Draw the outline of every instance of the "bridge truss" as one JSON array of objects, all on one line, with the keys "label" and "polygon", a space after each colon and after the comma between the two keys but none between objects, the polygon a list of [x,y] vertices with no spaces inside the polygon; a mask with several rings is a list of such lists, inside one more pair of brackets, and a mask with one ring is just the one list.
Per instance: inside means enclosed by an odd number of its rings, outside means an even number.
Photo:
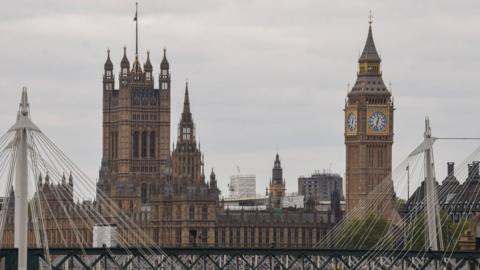
[{"label": "bridge truss", "polygon": [[[166,248],[156,254],[150,253],[151,249],[143,248],[97,248],[79,249],[53,248],[48,251],[51,258],[51,269],[186,269],[229,269],[233,270],[260,269],[266,270],[309,269],[313,270],[330,269],[419,269],[480,269],[480,252],[452,252],[445,256],[445,252],[435,251],[408,251],[400,250],[382,251],[383,256],[376,256],[374,260],[368,259],[370,251],[364,250],[308,249],[258,249],[198,248]],[[28,249],[28,269],[43,269],[47,263],[44,249]],[[0,256],[4,269],[17,269],[17,249],[1,249]]]}]

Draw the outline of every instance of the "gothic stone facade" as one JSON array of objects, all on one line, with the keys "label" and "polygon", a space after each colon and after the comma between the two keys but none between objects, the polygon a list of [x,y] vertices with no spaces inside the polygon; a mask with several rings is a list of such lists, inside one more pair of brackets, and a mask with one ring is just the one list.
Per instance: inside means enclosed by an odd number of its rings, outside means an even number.
[{"label": "gothic stone facade", "polygon": [[[117,214],[120,210],[147,233],[150,240],[161,246],[199,246],[248,247],[310,247],[322,239],[341,215],[327,211],[319,211],[314,208],[298,209],[280,209],[279,203],[285,194],[285,184],[278,156],[275,160],[269,197],[270,205],[269,210],[247,211],[225,211],[221,204],[215,175],[212,170],[208,182],[205,176],[203,156],[195,135],[195,126],[191,112],[188,83],[185,88],[183,110],[178,128],[176,144],[170,149],[171,103],[171,72],[165,49],[161,63],[157,89],[149,52],[142,67],[137,53],[131,66],[125,48],[117,81],[109,52],[104,66],[103,85],[103,135],[102,160],[97,187],[97,195],[94,202],[74,202],[73,197],[60,203],[42,196],[52,210],[45,218],[48,232],[46,236],[51,247],[77,246],[75,232],[69,229],[69,222],[75,222],[85,242],[81,246],[91,246],[93,224],[81,223],[89,217],[64,215],[68,212],[90,213],[99,212],[107,222],[117,224],[124,239],[130,239],[128,230],[121,228],[123,222]],[[357,83],[349,94],[346,106],[347,182],[347,203],[350,210],[377,182],[391,172],[391,147],[393,140],[393,102],[381,78],[380,61],[374,46],[370,28],[365,50],[360,59],[360,69]],[[9,215],[3,240],[7,247],[13,244],[13,215]],[[73,183],[49,184],[41,181],[45,188],[42,193],[53,191],[73,189]],[[54,222],[53,216],[63,225],[59,228]],[[370,124],[372,116],[380,119]],[[66,205],[72,211],[64,211]],[[29,243],[34,246],[34,239]]]},{"label": "gothic stone facade", "polygon": [[[74,182],[71,174],[68,178],[68,182],[65,175],[52,180],[48,173],[45,177],[39,176],[37,184],[37,190],[29,203],[29,209],[28,242],[30,247],[38,247],[38,243],[44,243],[46,238],[50,247],[65,247],[68,242],[68,247],[80,247],[91,246],[93,235],[92,236],[93,224],[87,221],[91,218],[93,211],[97,210],[95,203],[91,201],[75,202],[73,194]],[[3,234],[1,241],[2,247],[14,247],[14,215],[15,203],[14,192],[11,191],[10,196],[2,200],[1,205],[1,211],[6,211],[6,217]],[[43,231],[36,231],[35,227],[42,227],[47,228]],[[36,216],[33,215],[31,209],[35,208]],[[74,231],[71,227],[75,227]]]},{"label": "gothic stone facade", "polygon": [[[103,102],[103,156],[98,187],[97,203],[101,205],[103,201],[116,204],[120,208],[145,230],[153,241],[163,246],[192,246],[197,245],[238,247],[239,246],[269,246],[273,243],[284,246],[311,246],[322,237],[333,223],[332,216],[329,212],[308,211],[301,209],[279,209],[278,201],[286,193],[278,155],[275,161],[270,189],[271,209],[264,211],[224,211],[219,200],[219,191],[215,174],[211,172],[209,181],[206,181],[203,156],[196,138],[195,127],[191,111],[188,83],[185,88],[183,110],[178,128],[176,143],[170,153],[170,107],[171,85],[170,67],[165,52],[160,67],[159,89],[154,88],[152,68],[148,54],[142,71],[137,54],[131,68],[125,52],[121,62],[120,79],[120,86],[116,89],[113,74],[113,65],[108,54],[104,69]],[[111,217],[111,222],[121,224]]]}]

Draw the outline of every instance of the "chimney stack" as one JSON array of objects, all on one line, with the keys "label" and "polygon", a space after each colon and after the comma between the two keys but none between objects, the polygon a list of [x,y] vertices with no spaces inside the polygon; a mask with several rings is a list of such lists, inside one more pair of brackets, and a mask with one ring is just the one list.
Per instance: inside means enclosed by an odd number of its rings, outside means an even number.
[{"label": "chimney stack", "polygon": [[447,170],[448,174],[446,175],[451,176],[455,175],[454,174],[454,171],[455,163],[453,162],[448,162],[447,165]]},{"label": "chimney stack", "polygon": [[474,178],[478,178],[479,176],[479,168],[480,162],[478,161],[474,161],[472,164],[472,173]]},{"label": "chimney stack", "polygon": [[468,164],[468,179],[466,180],[475,180],[479,178],[480,177],[479,172],[479,166],[480,162],[479,161],[475,161],[470,164]]}]

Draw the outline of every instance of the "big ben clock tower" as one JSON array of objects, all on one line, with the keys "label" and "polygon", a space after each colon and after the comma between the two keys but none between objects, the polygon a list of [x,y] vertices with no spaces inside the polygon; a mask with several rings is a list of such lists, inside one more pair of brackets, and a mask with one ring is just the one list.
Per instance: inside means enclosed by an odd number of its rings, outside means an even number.
[{"label": "big ben clock tower", "polygon": [[385,85],[382,78],[381,61],[376,49],[372,33],[372,23],[370,19],[367,41],[358,62],[358,68],[357,79],[353,87],[350,91],[345,106],[345,133],[346,155],[346,191],[347,213],[358,215],[363,215],[367,213],[375,213],[391,220],[391,216],[395,197],[391,178],[392,166],[392,156],[394,109],[391,93]]}]

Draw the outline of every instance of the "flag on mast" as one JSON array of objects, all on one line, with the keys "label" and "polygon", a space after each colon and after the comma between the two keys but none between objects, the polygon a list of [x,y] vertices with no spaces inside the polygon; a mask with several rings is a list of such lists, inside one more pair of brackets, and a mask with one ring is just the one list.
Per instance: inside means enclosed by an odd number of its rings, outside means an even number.
[{"label": "flag on mast", "polygon": [[134,3],[136,4],[136,10],[134,20],[136,25],[134,26],[136,26],[135,31],[136,29],[135,33],[136,31],[135,40],[135,54],[137,58],[138,56],[138,21],[137,17],[138,7],[138,2]]},{"label": "flag on mast", "polygon": [[137,13],[138,1],[136,4],[136,9],[135,16],[133,20],[136,21],[137,21]]}]

